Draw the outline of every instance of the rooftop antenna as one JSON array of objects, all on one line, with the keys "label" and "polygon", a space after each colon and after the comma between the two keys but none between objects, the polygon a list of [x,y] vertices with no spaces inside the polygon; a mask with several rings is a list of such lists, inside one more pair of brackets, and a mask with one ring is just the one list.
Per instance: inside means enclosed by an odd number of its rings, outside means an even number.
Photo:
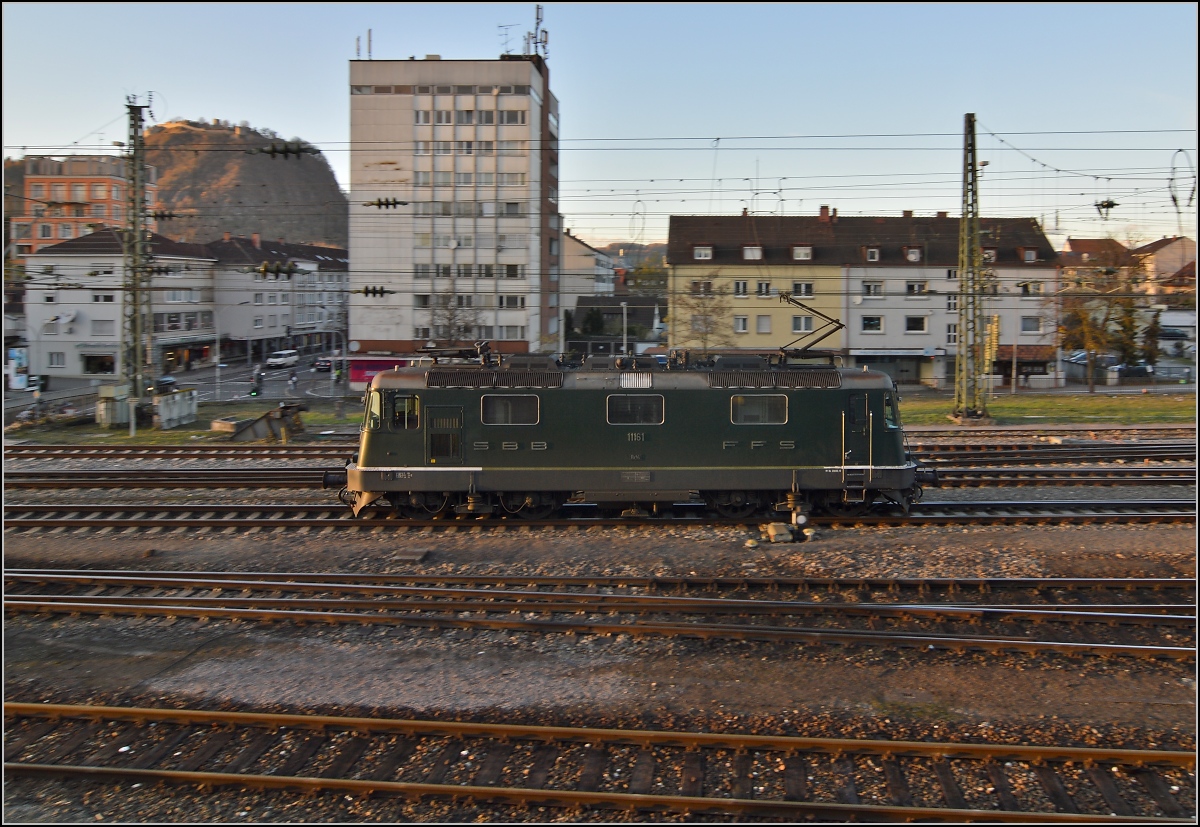
[{"label": "rooftop antenna", "polygon": [[543,21],[543,8],[540,4],[536,6],[536,19],[534,31],[526,33],[525,40],[525,55],[536,54],[540,54],[543,58],[547,57],[546,48],[548,45],[548,32],[542,30],[541,25]]},{"label": "rooftop antenna", "polygon": [[510,39],[510,34],[507,30],[519,24],[500,24],[496,27],[501,31],[499,33],[503,43],[503,54],[511,54]]}]

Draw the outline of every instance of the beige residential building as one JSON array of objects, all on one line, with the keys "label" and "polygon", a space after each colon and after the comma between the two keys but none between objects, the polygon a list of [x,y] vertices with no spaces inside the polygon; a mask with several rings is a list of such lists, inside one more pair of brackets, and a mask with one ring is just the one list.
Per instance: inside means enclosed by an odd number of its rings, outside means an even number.
[{"label": "beige residential building", "polygon": [[444,60],[433,54],[420,61],[357,60],[350,63],[351,157],[349,349],[354,352],[407,353],[428,345],[458,347],[485,339],[499,352],[552,351],[559,336],[560,221],[558,215],[558,105],[549,88],[549,70],[539,55],[504,55],[495,60]]}]

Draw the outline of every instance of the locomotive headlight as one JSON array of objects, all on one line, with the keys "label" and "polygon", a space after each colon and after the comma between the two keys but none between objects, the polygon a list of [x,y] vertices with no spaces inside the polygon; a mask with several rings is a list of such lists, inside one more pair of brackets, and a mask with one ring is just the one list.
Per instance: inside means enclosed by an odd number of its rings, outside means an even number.
[{"label": "locomotive headlight", "polygon": [[793,524],[799,526],[803,526],[808,523],[808,519],[807,515],[797,512],[793,512]]}]

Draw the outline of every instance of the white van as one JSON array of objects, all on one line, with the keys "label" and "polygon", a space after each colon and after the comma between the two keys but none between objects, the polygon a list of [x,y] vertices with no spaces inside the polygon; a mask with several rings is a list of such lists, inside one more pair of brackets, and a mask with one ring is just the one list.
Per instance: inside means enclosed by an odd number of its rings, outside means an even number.
[{"label": "white van", "polygon": [[299,361],[299,353],[295,350],[280,350],[272,353],[266,361],[267,368],[282,368],[296,366]]}]

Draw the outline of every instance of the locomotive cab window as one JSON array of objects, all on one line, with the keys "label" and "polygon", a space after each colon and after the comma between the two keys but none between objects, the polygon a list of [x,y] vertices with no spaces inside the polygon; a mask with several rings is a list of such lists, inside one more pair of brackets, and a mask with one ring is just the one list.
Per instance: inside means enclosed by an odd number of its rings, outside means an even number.
[{"label": "locomotive cab window", "polygon": [[535,425],[539,423],[540,407],[540,398],[535,395],[484,395],[482,399],[481,420],[484,425]]},{"label": "locomotive cab window", "polygon": [[420,428],[419,411],[419,398],[415,396],[397,395],[392,398],[391,430],[414,430]]},{"label": "locomotive cab window", "polygon": [[736,424],[786,424],[788,411],[786,395],[739,395],[731,397],[731,423]]},{"label": "locomotive cab window", "polygon": [[636,395],[614,395],[607,396],[607,423],[612,424],[664,424],[664,397],[658,394]]},{"label": "locomotive cab window", "polygon": [[377,430],[381,427],[382,419],[382,395],[377,391],[372,391],[368,394],[365,410],[363,426],[368,430]]},{"label": "locomotive cab window", "polygon": [[892,393],[884,393],[884,411],[885,421],[888,428],[901,428],[900,424],[898,412],[893,395]]}]

